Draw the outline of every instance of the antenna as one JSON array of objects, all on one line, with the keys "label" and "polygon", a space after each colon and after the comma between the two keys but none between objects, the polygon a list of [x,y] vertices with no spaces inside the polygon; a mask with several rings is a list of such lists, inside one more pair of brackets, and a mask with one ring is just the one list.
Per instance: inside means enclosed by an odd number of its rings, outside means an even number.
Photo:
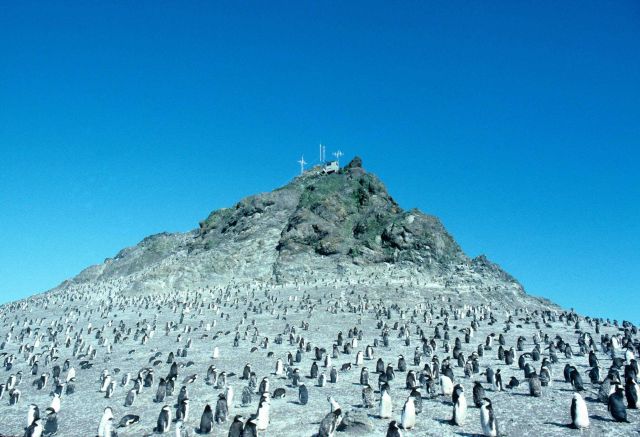
[{"label": "antenna", "polygon": [[336,158],[337,163],[338,161],[338,166],[340,165],[339,162],[341,156],[343,156],[343,151],[342,153],[339,149],[338,151],[333,153],[333,154]]},{"label": "antenna", "polygon": [[301,158],[299,161],[297,161],[300,165],[300,174],[302,175],[304,172],[304,165],[308,162],[304,161],[304,159],[303,154]]}]

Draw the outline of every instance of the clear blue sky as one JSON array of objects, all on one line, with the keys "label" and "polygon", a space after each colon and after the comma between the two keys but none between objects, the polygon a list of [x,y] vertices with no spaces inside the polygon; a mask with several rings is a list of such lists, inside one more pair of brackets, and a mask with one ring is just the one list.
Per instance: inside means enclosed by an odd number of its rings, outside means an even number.
[{"label": "clear blue sky", "polygon": [[640,4],[636,1],[595,2],[581,1],[428,2],[172,2],[2,2],[0,10],[0,301],[14,300],[44,290],[155,232],[191,230],[212,210],[233,204],[243,196],[280,187],[296,174],[301,153],[309,161],[317,160],[317,144],[324,142],[329,152],[340,147],[348,158],[361,154],[366,167],[380,176],[401,205],[437,215],[469,255],[486,254],[518,278],[530,293],[547,297],[587,314],[639,320],[640,242]]}]

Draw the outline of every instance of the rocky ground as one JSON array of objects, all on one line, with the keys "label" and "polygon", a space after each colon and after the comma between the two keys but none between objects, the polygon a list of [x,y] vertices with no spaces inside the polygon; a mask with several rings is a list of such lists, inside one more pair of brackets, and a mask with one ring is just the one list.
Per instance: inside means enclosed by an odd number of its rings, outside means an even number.
[{"label": "rocky ground", "polygon": [[[614,423],[605,404],[597,400],[599,384],[589,384],[587,355],[580,355],[578,341],[581,333],[591,333],[597,346],[603,379],[613,361],[602,351],[601,334],[623,336],[623,329],[603,320],[597,335],[593,321],[542,304],[519,309],[519,302],[481,302],[476,294],[453,293],[425,284],[382,284],[363,280],[347,282],[321,282],[275,285],[257,284],[135,296],[120,292],[117,283],[69,285],[66,289],[4,306],[0,310],[1,360],[14,359],[11,369],[0,368],[0,382],[22,371],[21,400],[10,407],[7,392],[0,401],[0,434],[8,436],[24,434],[29,403],[39,405],[42,418],[51,401],[55,384],[51,379],[41,390],[31,383],[67,360],[76,372],[76,392],[62,395],[57,436],[95,436],[104,408],[112,407],[115,425],[126,414],[140,415],[140,422],[117,430],[119,436],[140,436],[152,434],[162,405],[169,405],[174,415],[177,395],[185,377],[196,374],[196,382],[186,383],[192,407],[185,425],[189,436],[195,434],[205,404],[215,405],[224,388],[206,384],[207,369],[212,365],[229,375],[227,382],[235,392],[227,422],[215,425],[211,435],[226,435],[233,416],[239,413],[246,419],[257,410],[259,396],[255,392],[249,405],[241,405],[241,394],[248,381],[240,380],[245,364],[250,363],[258,381],[268,376],[271,394],[278,387],[287,391],[283,399],[271,399],[270,422],[264,436],[311,436],[318,432],[320,422],[331,409],[327,397],[331,395],[357,424],[336,435],[385,435],[390,419],[379,419],[377,407],[364,409],[359,378],[362,365],[369,369],[371,386],[377,391],[378,381],[375,369],[378,358],[397,369],[399,355],[405,356],[409,370],[420,372],[436,355],[441,362],[454,351],[445,352],[445,342],[453,348],[456,336],[463,342],[461,351],[468,360],[488,336],[495,334],[494,346],[478,359],[480,371],[467,378],[455,359],[451,361],[456,383],[463,385],[469,408],[464,426],[451,426],[452,397],[422,392],[423,406],[414,429],[403,433],[416,436],[481,435],[479,410],[472,405],[472,382],[482,381],[505,436],[552,436],[565,435],[610,436],[637,435],[640,428],[640,413],[628,409],[630,423]],[[533,349],[535,332],[555,343],[558,336],[571,345],[574,355],[568,359],[559,351],[559,362],[551,366],[552,380],[539,397],[532,397],[517,358]],[[316,379],[308,379],[316,347],[325,348],[330,356],[340,331],[347,342],[349,330],[355,328],[363,333],[351,353],[344,353],[343,345],[331,363],[338,371],[338,382],[319,387]],[[563,368],[569,362],[584,375],[585,390],[581,392],[587,403],[591,421],[589,429],[579,431],[568,428],[573,387],[564,381]],[[295,355],[301,337],[311,345],[311,351],[302,353],[301,362],[293,362],[309,391],[309,404],[299,405],[298,389],[286,375],[274,375],[277,358],[287,364],[287,353]],[[154,402],[159,378],[169,374],[168,354],[186,348],[187,356],[175,359],[180,365],[174,393],[161,403]],[[155,376],[152,387],[144,387],[132,406],[124,407],[125,398],[133,383],[121,387],[121,377],[128,372],[133,378],[143,369],[153,369]],[[406,372],[397,371],[390,384],[394,419],[399,420],[401,409],[409,393],[405,386]],[[489,367],[501,370],[505,386],[513,375],[522,383],[515,389],[496,390],[482,373]],[[504,333],[506,348],[515,347],[519,336],[525,340],[512,366],[498,359],[498,334]],[[432,356],[420,354],[421,365],[414,365],[414,350],[422,347],[418,327],[426,339],[434,338],[437,326],[442,335]],[[111,399],[100,392],[101,374],[106,369],[117,382]],[[356,367],[356,353],[377,342],[373,358]],[[462,329],[469,328],[473,319],[479,326],[467,344]],[[31,358],[39,357],[36,375],[32,375]],[[541,361],[525,358],[538,372]],[[546,343],[542,345],[542,358],[549,357]],[[388,346],[383,346],[383,331],[388,331]],[[330,373],[319,360],[320,372]],[[351,370],[340,370],[345,363],[351,363]],[[260,344],[265,338],[270,339],[267,348]],[[61,372],[60,381],[64,383],[67,372]],[[293,343],[288,338],[294,326]],[[275,340],[283,333],[281,345]],[[217,346],[219,358],[212,357]],[[142,345],[145,333],[150,339]]]}]

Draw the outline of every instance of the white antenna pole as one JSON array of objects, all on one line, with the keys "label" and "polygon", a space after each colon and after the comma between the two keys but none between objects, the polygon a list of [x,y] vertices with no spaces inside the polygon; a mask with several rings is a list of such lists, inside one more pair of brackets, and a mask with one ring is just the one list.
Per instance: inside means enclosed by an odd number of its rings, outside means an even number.
[{"label": "white antenna pole", "polygon": [[304,161],[304,158],[302,154],[301,160],[297,161],[300,165],[300,174],[302,175],[304,172],[304,166],[306,163],[306,161]]},{"label": "white antenna pole", "polygon": [[322,155],[322,147],[323,147],[321,143],[319,146],[320,164],[321,163],[323,162]]},{"label": "white antenna pole", "polygon": [[336,160],[338,164],[338,166],[340,165],[339,160],[340,162],[340,157],[344,155],[343,154],[339,149],[338,151],[333,153],[333,154],[336,158]]}]

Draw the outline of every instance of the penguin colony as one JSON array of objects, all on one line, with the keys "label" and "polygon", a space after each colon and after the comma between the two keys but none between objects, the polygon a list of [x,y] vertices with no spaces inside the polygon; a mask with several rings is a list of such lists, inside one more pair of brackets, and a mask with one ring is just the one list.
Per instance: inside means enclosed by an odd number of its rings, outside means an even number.
[{"label": "penguin colony", "polygon": [[49,293],[0,307],[0,435],[33,437],[52,436],[182,436],[205,435],[251,436],[418,435],[574,435],[577,428],[595,435],[637,435],[640,424],[638,370],[640,347],[637,327],[629,323],[585,317],[550,306],[519,308],[513,304],[465,302],[462,296],[417,289],[411,282],[395,288],[360,281],[237,285],[145,296],[121,292],[117,280],[99,284],[70,284],[63,292]]}]

